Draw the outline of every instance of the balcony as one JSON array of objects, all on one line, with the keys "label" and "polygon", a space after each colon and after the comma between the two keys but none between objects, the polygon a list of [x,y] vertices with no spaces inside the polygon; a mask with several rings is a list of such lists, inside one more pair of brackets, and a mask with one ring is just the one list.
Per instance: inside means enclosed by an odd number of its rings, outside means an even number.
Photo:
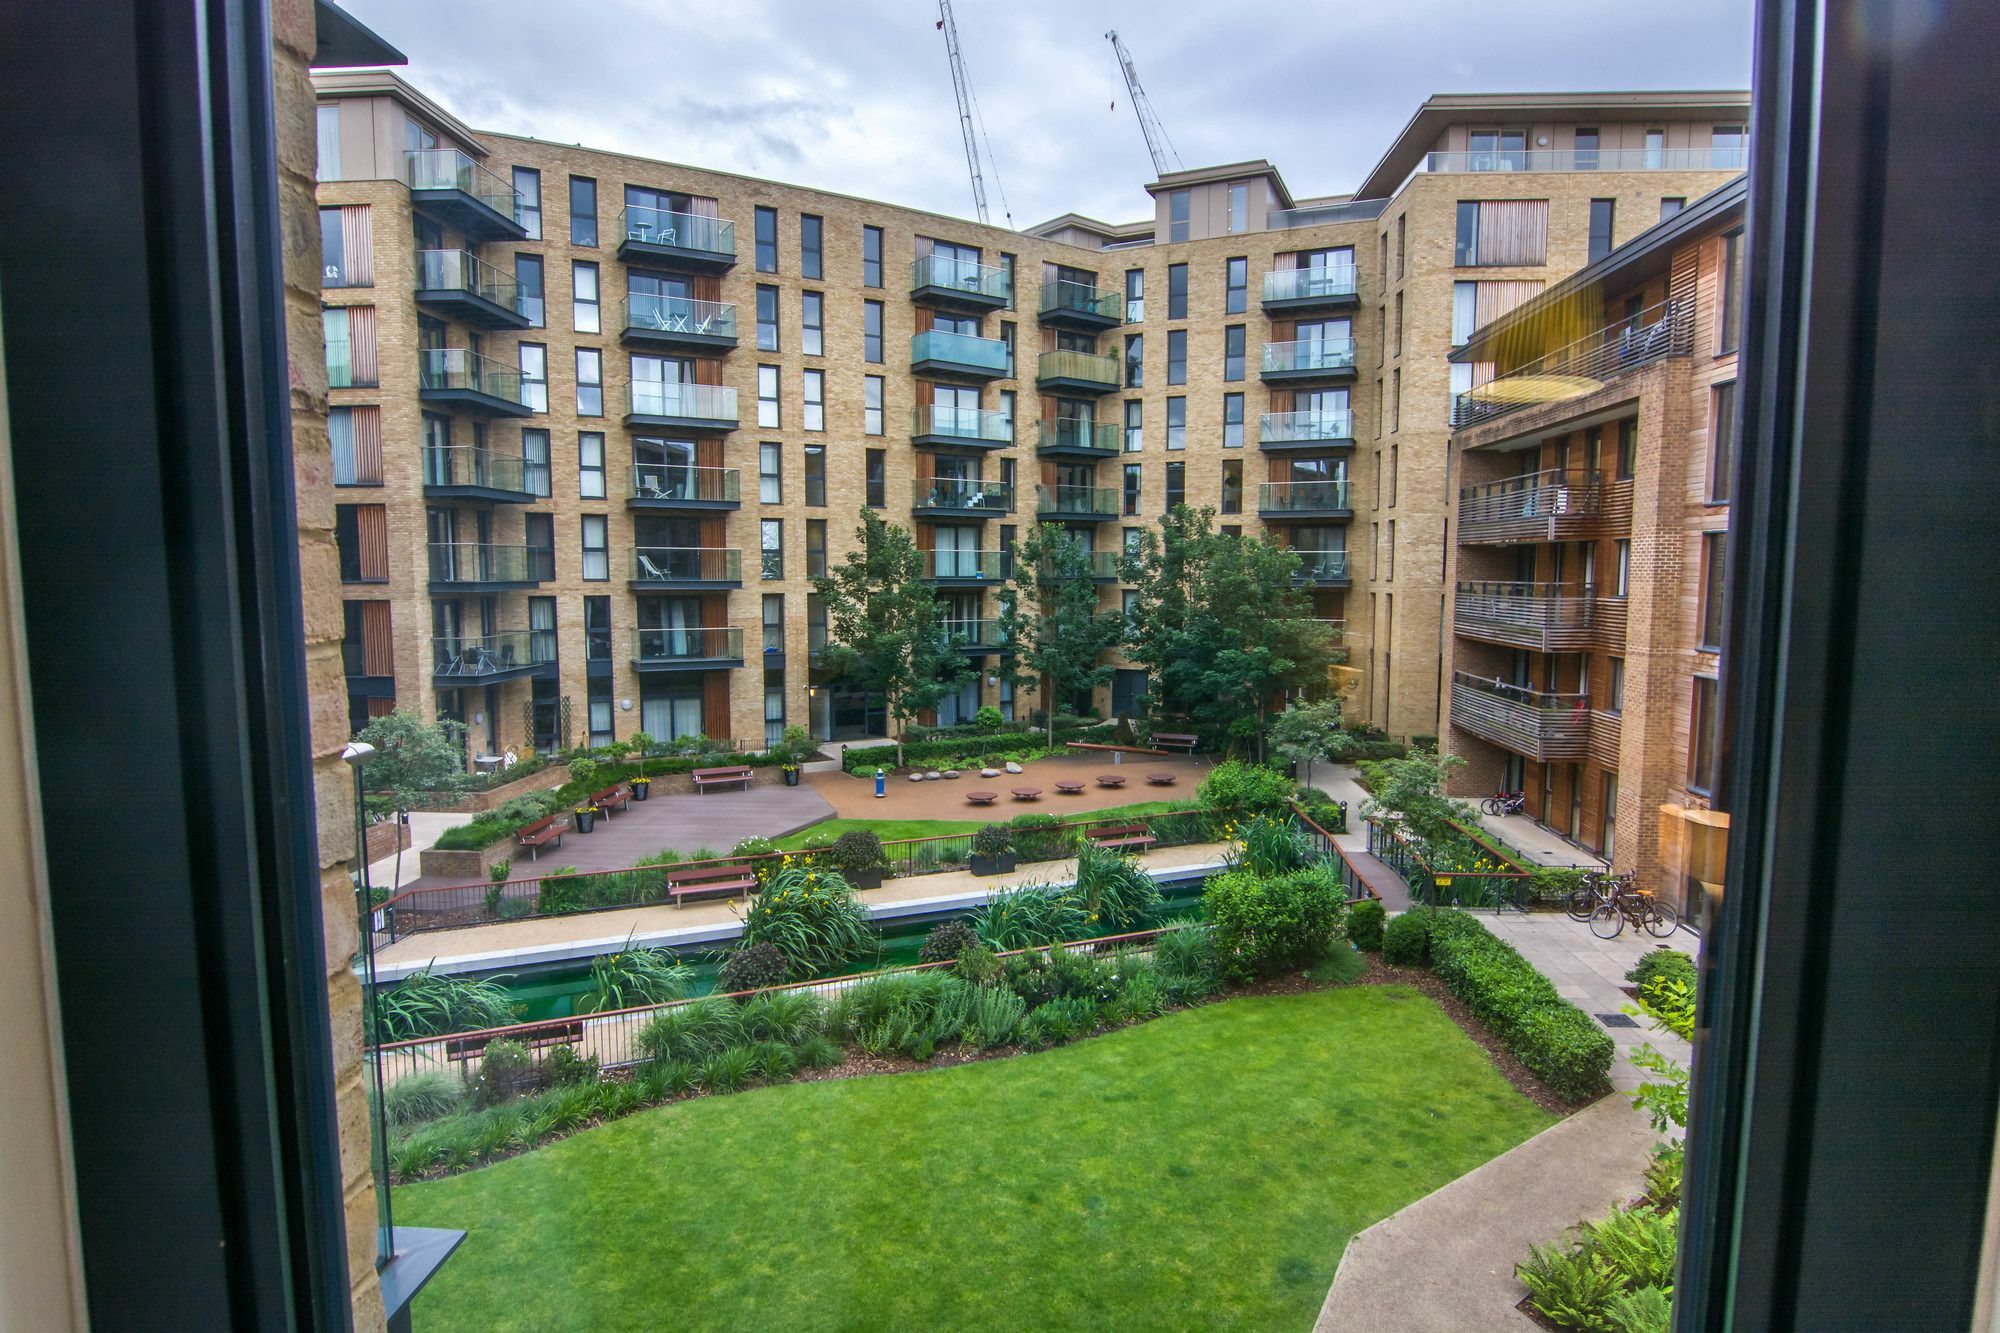
[{"label": "balcony", "polygon": [[556,656],[553,632],[520,630],[475,637],[439,637],[433,639],[433,682],[438,688],[491,683],[536,674],[546,668],[553,672]]},{"label": "balcony", "polygon": [[1042,325],[1094,333],[1117,327],[1125,322],[1125,305],[1122,293],[1102,291],[1094,285],[1058,279],[1042,288],[1038,319]]},{"label": "balcony", "polygon": [[1037,424],[1037,454],[1043,457],[1061,458],[1104,459],[1114,457],[1121,451],[1121,428],[1115,423],[1100,423],[1075,419],[1054,418],[1040,420]]},{"label": "balcony", "polygon": [[471,593],[504,591],[531,587],[554,579],[554,553],[551,548],[520,545],[465,543],[432,543],[429,548],[429,583],[432,591]]},{"label": "balcony", "polygon": [[1006,578],[1011,561],[1007,553],[999,551],[930,550],[920,552],[921,562],[919,577],[925,581],[944,585],[963,586],[995,584]]},{"label": "balcony", "polygon": [[1455,673],[1451,693],[1451,722],[1455,727],[1537,762],[1564,762],[1584,759],[1589,742],[1590,718],[1586,695],[1547,693],[1484,678],[1461,671]]},{"label": "balcony", "polygon": [[1351,583],[1347,551],[1305,550],[1293,548],[1293,554],[1298,557],[1299,564],[1293,578],[1295,585],[1319,587],[1347,587]]},{"label": "balcony", "polygon": [[533,413],[522,401],[519,368],[462,348],[438,348],[419,350],[419,399],[423,402],[490,417],[525,417]]},{"label": "balcony", "polygon": [[930,330],[913,335],[911,345],[911,372],[920,375],[940,375],[985,381],[1006,377],[1009,372],[1009,347],[1003,340],[983,338],[972,335]]},{"label": "balcony", "polygon": [[1580,652],[1595,645],[1595,598],[1554,584],[1477,581],[1456,584],[1452,628],[1460,637],[1541,652]]},{"label": "balcony", "polygon": [[1747,169],[1747,148],[1660,149],[1518,149],[1429,153],[1422,170],[1431,174],[1661,170],[1689,171],[1700,170],[1739,173]]},{"label": "balcony", "polygon": [[415,302],[481,329],[524,329],[532,322],[522,307],[517,279],[464,250],[419,250],[416,256]]},{"label": "balcony", "polygon": [[1693,301],[1662,302],[1453,397],[1451,422],[1453,429],[1463,429],[1522,408],[1584,397],[1601,388],[1605,381],[1621,373],[1671,357],[1690,354],[1693,342]]},{"label": "balcony", "polygon": [[1014,511],[1013,487],[997,482],[943,478],[918,478],[913,482],[912,514],[920,518],[958,518],[981,519],[1004,516]]},{"label": "balcony", "polygon": [[1354,345],[1351,339],[1308,339],[1286,342],[1271,342],[1263,344],[1259,376],[1266,383],[1284,383],[1352,380],[1355,374]]},{"label": "balcony", "polygon": [[519,200],[510,183],[454,148],[405,151],[405,179],[410,189],[412,208],[441,220],[476,242],[526,239],[526,229],[518,220]]},{"label": "balcony", "polygon": [[1099,488],[1086,485],[1045,485],[1037,487],[1037,518],[1042,521],[1071,522],[1099,522],[1118,517],[1120,496],[1116,488]]},{"label": "balcony", "polygon": [[1359,304],[1355,269],[1354,265],[1338,265],[1333,267],[1275,270],[1265,273],[1261,306],[1265,311],[1274,314],[1301,314],[1315,312],[1333,312],[1352,308]]},{"label": "balcony", "polygon": [[643,547],[634,550],[630,584],[635,589],[643,590],[665,588],[696,590],[730,590],[741,586],[741,553],[733,548]]},{"label": "balcony", "polygon": [[642,673],[719,670],[744,665],[742,629],[718,627],[642,628],[633,630],[631,662],[635,670]]},{"label": "balcony", "polygon": [[962,651],[970,655],[981,656],[1011,651],[1004,637],[1000,634],[1001,622],[997,619],[952,619],[945,622],[948,635]]},{"label": "balcony", "polygon": [[1121,384],[1121,367],[1118,357],[1068,350],[1043,352],[1038,360],[1037,387],[1045,391],[1062,391],[1091,394],[1101,394],[1118,389]]},{"label": "balcony", "polygon": [[629,427],[677,430],[711,434],[733,431],[739,426],[737,391],[732,387],[679,382],[635,381],[630,385],[630,409],[624,418],[624,424]]},{"label": "balcony", "polygon": [[733,267],[736,261],[732,222],[716,218],[641,206],[629,206],[621,211],[618,222],[619,245],[617,253],[619,260],[705,273],[722,273]]},{"label": "balcony", "polygon": [[423,491],[427,498],[470,500],[499,503],[530,503],[550,493],[549,465],[530,461],[522,456],[498,455],[474,445],[426,447],[423,453]]},{"label": "balcony", "polygon": [[1341,447],[1352,447],[1354,443],[1351,410],[1322,410],[1268,413],[1260,417],[1259,449],[1270,452]]},{"label": "balcony", "polygon": [[921,447],[995,449],[1010,446],[1014,440],[1012,416],[1004,412],[971,408],[919,407],[912,411],[912,444]]},{"label": "balcony", "polygon": [[1352,517],[1347,478],[1332,479],[1263,483],[1259,485],[1258,513],[1268,520],[1292,521],[1317,519],[1346,521]]},{"label": "balcony", "polygon": [[631,470],[627,506],[634,510],[689,510],[722,511],[740,508],[740,480],[738,470],[665,463],[636,464]]},{"label": "balcony", "polygon": [[1011,273],[1003,268],[932,255],[915,260],[912,269],[911,300],[928,305],[977,313],[1006,308],[1012,301]]},{"label": "balcony", "polygon": [[1458,506],[1458,542],[1462,545],[1507,545],[1581,540],[1594,535],[1598,523],[1600,484],[1598,473],[1572,474],[1551,470],[1461,489]]},{"label": "balcony", "polygon": [[627,320],[620,339],[624,345],[685,351],[699,355],[733,350],[738,344],[735,304],[640,293],[628,295],[626,302]]}]

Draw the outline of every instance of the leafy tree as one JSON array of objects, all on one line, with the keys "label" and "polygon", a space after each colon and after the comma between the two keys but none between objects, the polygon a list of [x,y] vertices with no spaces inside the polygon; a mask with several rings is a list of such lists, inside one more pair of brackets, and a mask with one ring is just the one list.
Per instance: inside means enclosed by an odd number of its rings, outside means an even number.
[{"label": "leafy tree", "polygon": [[1099,659],[1124,639],[1122,617],[1098,613],[1098,589],[1093,581],[1090,556],[1078,536],[1055,524],[1038,524],[1029,530],[1015,548],[1012,581],[1001,593],[1000,641],[1013,647],[1013,656],[1002,659],[1002,671],[1014,688],[1036,691],[1042,700],[1050,745],[1053,749],[1057,702],[1109,682],[1113,669]]},{"label": "leafy tree", "polygon": [[896,721],[897,763],[903,765],[903,729],[920,713],[936,707],[972,670],[949,636],[945,606],[922,581],[923,558],[908,530],[886,523],[871,509],[862,509],[856,545],[839,567],[813,581],[814,590],[824,601],[828,618],[828,645],[822,660],[834,675],[884,699],[886,713]]},{"label": "leafy tree", "polygon": [[1411,830],[1427,840],[1441,840],[1453,836],[1447,821],[1466,823],[1475,818],[1469,804],[1442,794],[1448,776],[1466,763],[1462,758],[1418,749],[1403,758],[1380,761],[1372,767],[1374,789],[1371,800],[1364,805],[1364,815],[1386,810],[1400,814]]},{"label": "leafy tree", "polygon": [[1354,751],[1353,739],[1339,729],[1343,706],[1338,699],[1318,701],[1297,701],[1292,704],[1270,724],[1270,741],[1272,748],[1292,763],[1305,765],[1304,785],[1311,786],[1313,761],[1324,758],[1343,758]]},{"label": "leafy tree", "polygon": [[[365,789],[390,796],[399,823],[417,803],[433,793],[454,794],[468,789],[475,779],[464,770],[465,726],[444,717],[430,723],[412,710],[401,710],[372,720],[354,739],[373,746],[376,753],[364,763],[363,777]],[[401,840],[399,836],[392,887],[400,884]]]}]

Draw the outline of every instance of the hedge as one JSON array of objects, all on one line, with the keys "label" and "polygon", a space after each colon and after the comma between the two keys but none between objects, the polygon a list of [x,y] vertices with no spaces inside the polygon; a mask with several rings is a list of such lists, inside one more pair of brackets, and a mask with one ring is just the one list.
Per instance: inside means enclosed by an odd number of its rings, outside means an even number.
[{"label": "hedge", "polygon": [[1626,975],[1626,979],[1643,991],[1650,982],[1663,978],[1669,982],[1684,982],[1691,990],[1697,985],[1697,971],[1693,958],[1684,952],[1667,949],[1654,949],[1647,952]]},{"label": "hedge", "polygon": [[[1039,746],[1047,733],[1015,731],[940,740],[931,740],[906,743],[903,750],[906,766],[921,766],[925,761],[975,757]],[[897,765],[896,747],[891,745],[847,749],[842,762],[848,770],[881,768],[892,771]],[[1055,737],[1058,745],[1073,740],[1106,743],[1115,731],[1115,724],[1107,723],[1056,729]]]}]

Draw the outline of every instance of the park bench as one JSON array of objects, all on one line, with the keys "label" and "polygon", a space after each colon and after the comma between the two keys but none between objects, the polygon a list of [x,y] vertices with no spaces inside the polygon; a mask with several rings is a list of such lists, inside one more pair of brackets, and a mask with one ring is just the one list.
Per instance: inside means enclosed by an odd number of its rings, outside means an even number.
[{"label": "park bench", "polygon": [[692,770],[691,782],[698,793],[711,786],[739,785],[747,788],[751,781],[753,771],[747,766],[736,766]]},{"label": "park bench", "polygon": [[1193,753],[1198,739],[1194,734],[1174,733],[1155,733],[1152,738],[1155,745],[1170,750],[1176,750],[1187,753]]},{"label": "park bench", "polygon": [[1127,825],[1109,826],[1092,829],[1086,833],[1086,840],[1093,846],[1108,849],[1127,849],[1144,850],[1155,844],[1156,838],[1150,834],[1144,824],[1136,823]]},{"label": "park bench", "polygon": [[1169,753],[1165,750],[1141,746],[1071,741],[1065,743],[1066,748],[1081,751],[1112,752],[1116,754],[1138,754],[1164,757]]},{"label": "park bench", "polygon": [[590,804],[602,810],[608,815],[614,806],[622,810],[628,808],[631,800],[632,790],[628,784],[621,782],[592,794],[590,798]]},{"label": "park bench", "polygon": [[730,897],[755,893],[758,882],[750,866],[741,862],[668,870],[667,889],[677,908],[690,898]]},{"label": "park bench", "polygon": [[551,815],[517,829],[515,837],[517,846],[529,848],[531,852],[531,859],[538,859],[539,846],[553,842],[559,848],[563,834],[568,830],[567,817],[559,815]]},{"label": "park bench", "polygon": [[482,1057],[489,1041],[501,1039],[517,1042],[531,1051],[543,1051],[558,1046],[579,1043],[583,1037],[583,1019],[556,1020],[524,1030],[494,1033],[474,1033],[448,1038],[446,1042],[446,1059],[468,1062]]},{"label": "park bench", "polygon": [[968,804],[978,806],[991,806],[997,799],[998,793],[987,791],[969,791],[964,795]]}]

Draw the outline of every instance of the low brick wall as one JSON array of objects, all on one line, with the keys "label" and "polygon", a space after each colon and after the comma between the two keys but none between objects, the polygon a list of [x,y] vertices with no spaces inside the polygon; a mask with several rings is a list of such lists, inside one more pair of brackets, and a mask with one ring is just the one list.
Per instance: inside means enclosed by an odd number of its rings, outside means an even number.
[{"label": "low brick wall", "polygon": [[424,876],[468,880],[485,879],[493,866],[504,860],[511,860],[519,849],[522,858],[529,856],[527,850],[516,848],[511,837],[483,850],[454,850],[426,849],[420,853],[420,869]]},{"label": "low brick wall", "polygon": [[377,822],[368,826],[365,836],[366,856],[371,864],[392,856],[399,850],[408,850],[411,840],[409,827],[397,820],[391,819]]},{"label": "low brick wall", "polygon": [[507,801],[521,795],[560,787],[571,779],[565,766],[552,765],[530,775],[483,791],[467,793],[457,797],[442,797],[413,807],[426,812],[479,814],[496,809]]},{"label": "low brick wall", "polygon": [[[670,795],[693,795],[695,790],[689,773],[667,775],[651,775],[652,799]],[[777,765],[750,768],[750,786],[780,785],[783,781],[782,770]],[[737,790],[733,787],[719,790]]]}]

